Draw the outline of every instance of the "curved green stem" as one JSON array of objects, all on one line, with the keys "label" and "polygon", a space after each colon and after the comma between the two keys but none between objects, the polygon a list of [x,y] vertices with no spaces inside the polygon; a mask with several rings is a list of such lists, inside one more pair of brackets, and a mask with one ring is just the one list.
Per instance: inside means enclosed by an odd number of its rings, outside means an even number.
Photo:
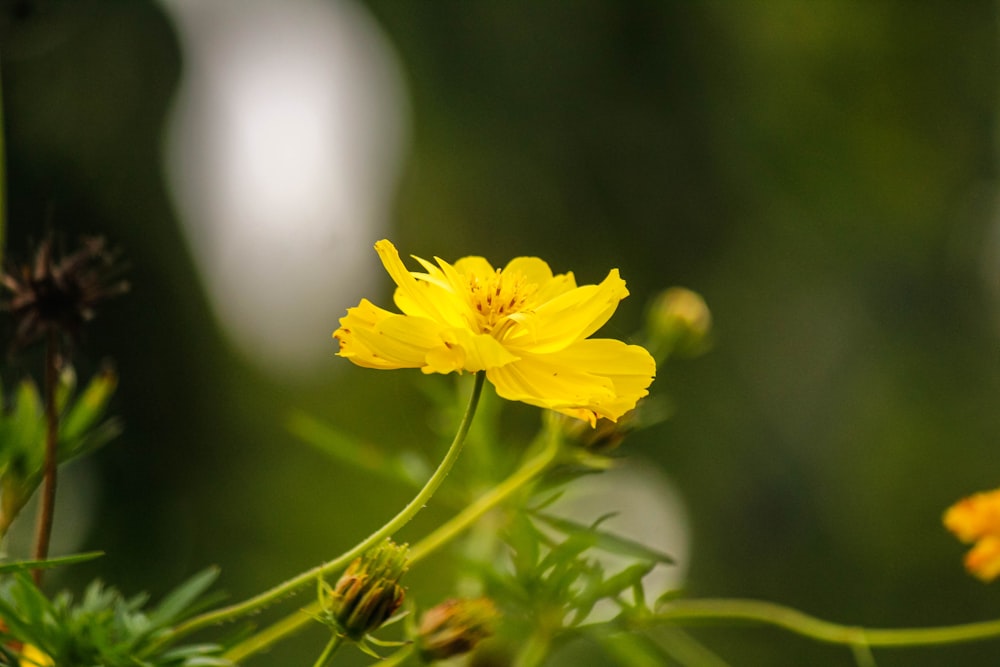
[{"label": "curved green stem", "polygon": [[412,546],[409,553],[411,563],[417,562],[449,542],[491,510],[546,471],[558,457],[561,434],[554,428],[547,439],[544,449],[523,465],[509,477],[479,498],[450,520]]},{"label": "curved green stem", "polygon": [[404,663],[414,652],[414,644],[408,644],[399,650],[375,663],[379,667],[396,667]]},{"label": "curved green stem", "polygon": [[734,620],[768,624],[822,642],[853,646],[880,647],[908,647],[940,645],[1000,638],[1000,620],[939,627],[874,629],[832,623],[779,604],[755,600],[729,599],[703,599],[699,600],[677,600],[666,604],[653,616],[653,620],[676,622],[681,621],[707,620],[724,621]]},{"label": "curved green stem", "polygon": [[[416,563],[442,547],[461,533],[488,512],[502,503],[520,489],[541,475],[556,461],[560,450],[561,435],[556,428],[549,433],[543,450],[526,462],[505,480],[491,489],[461,512],[411,547],[409,553],[409,563]],[[231,648],[224,657],[235,662],[267,648],[299,630],[319,613],[320,607],[316,601],[302,609],[289,615]]]},{"label": "curved green stem", "polygon": [[158,648],[185,635],[208,626],[234,620],[252,613],[315,581],[319,577],[343,568],[353,560],[376,544],[391,536],[408,523],[429,501],[449,473],[460,453],[478,404],[486,374],[481,371],[476,376],[470,400],[456,434],[443,460],[421,490],[397,515],[354,547],[335,559],[304,572],[246,601],[199,615],[179,625],[155,647]]}]

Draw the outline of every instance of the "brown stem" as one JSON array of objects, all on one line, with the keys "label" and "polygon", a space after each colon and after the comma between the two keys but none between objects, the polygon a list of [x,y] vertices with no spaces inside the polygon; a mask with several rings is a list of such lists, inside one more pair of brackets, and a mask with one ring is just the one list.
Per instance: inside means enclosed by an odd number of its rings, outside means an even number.
[{"label": "brown stem", "polygon": [[[47,340],[45,359],[45,382],[44,391],[46,426],[44,472],[42,494],[37,526],[34,559],[42,560],[47,559],[53,520],[57,481],[57,465],[58,415],[56,405],[56,395],[58,379],[58,333],[50,330]],[[43,571],[35,568],[32,573],[35,584],[40,586]]]}]

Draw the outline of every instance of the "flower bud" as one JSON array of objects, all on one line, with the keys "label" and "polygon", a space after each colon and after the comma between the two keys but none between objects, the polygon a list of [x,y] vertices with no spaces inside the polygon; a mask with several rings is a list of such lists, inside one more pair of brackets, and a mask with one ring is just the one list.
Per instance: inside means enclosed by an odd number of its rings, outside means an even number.
[{"label": "flower bud", "polygon": [[417,644],[419,653],[426,662],[442,660],[469,652],[483,640],[492,636],[498,613],[493,602],[487,598],[453,599],[446,601],[427,611],[422,617],[418,633]]},{"label": "flower bud", "polygon": [[711,314],[701,295],[687,289],[678,287],[672,287],[661,292],[653,301],[647,315],[647,335],[654,358],[659,362],[674,354],[685,356],[695,356],[703,352],[707,344],[707,337],[711,327]]},{"label": "flower bud", "polygon": [[405,592],[398,582],[407,569],[407,547],[387,540],[381,545],[371,550],[353,561],[332,590],[327,606],[334,621],[341,632],[351,640],[360,641],[368,633],[377,629],[395,613],[403,603]]}]

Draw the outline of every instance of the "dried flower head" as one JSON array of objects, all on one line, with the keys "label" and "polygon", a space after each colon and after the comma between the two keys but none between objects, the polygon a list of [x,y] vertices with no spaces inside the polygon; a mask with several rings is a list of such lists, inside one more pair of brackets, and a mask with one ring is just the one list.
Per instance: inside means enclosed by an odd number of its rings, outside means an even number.
[{"label": "dried flower head", "polygon": [[31,262],[10,267],[3,272],[0,282],[10,295],[3,305],[14,317],[16,327],[12,348],[21,349],[53,333],[60,334],[72,340],[78,339],[84,324],[94,317],[94,308],[99,302],[128,291],[127,281],[115,278],[117,253],[110,251],[103,237],[86,237],[81,240],[80,247],[71,253],[56,257],[53,238],[50,234],[39,246]]}]

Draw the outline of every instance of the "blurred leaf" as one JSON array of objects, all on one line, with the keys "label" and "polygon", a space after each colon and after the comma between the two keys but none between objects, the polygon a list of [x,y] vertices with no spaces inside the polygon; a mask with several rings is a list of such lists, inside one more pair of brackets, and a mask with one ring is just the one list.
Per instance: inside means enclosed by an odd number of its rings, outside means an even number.
[{"label": "blurred leaf", "polygon": [[595,593],[598,598],[615,598],[629,588],[641,587],[642,579],[655,568],[656,562],[632,564],[613,576],[602,581]]},{"label": "blurred leaf", "polygon": [[590,532],[595,537],[594,546],[604,551],[647,561],[652,561],[671,565],[675,562],[672,557],[640,543],[593,527],[589,527],[570,520],[535,511],[532,515],[547,525],[567,535]]},{"label": "blurred leaf", "polygon": [[29,560],[6,563],[0,563],[0,574],[9,574],[28,571],[38,569],[47,569],[85,562],[104,556],[104,552],[95,551],[42,560]]},{"label": "blurred leaf", "polygon": [[218,568],[210,567],[198,573],[177,587],[164,598],[150,615],[150,620],[153,625],[164,627],[177,621],[190,614],[194,611],[194,605],[217,579],[220,572]]},{"label": "blurred leaf", "polygon": [[547,525],[567,535],[589,532],[593,534],[595,538],[594,546],[606,552],[643,560],[672,565],[675,560],[670,556],[633,540],[566,519],[541,512],[533,512],[532,515]]},{"label": "blurred leaf", "polygon": [[60,436],[66,440],[73,440],[80,437],[102,417],[110,399],[116,390],[118,382],[117,376],[113,371],[105,370],[94,376],[84,390],[68,409],[61,422],[60,429]]},{"label": "blurred leaf", "polygon": [[300,411],[293,411],[288,419],[287,426],[288,430],[305,442],[338,461],[344,462],[377,475],[418,489],[431,474],[431,469],[423,459],[413,452],[392,456],[388,455],[375,446],[344,433]]},{"label": "blurred leaf", "polygon": [[0,634],[5,639],[31,644],[52,658],[58,667],[190,667],[231,665],[220,657],[225,647],[218,644],[199,644],[169,647],[158,652],[153,648],[158,637],[174,623],[189,614],[203,600],[202,595],[218,574],[213,569],[197,574],[166,596],[161,604],[149,614],[143,611],[149,596],[142,594],[127,598],[98,581],[91,582],[77,601],[69,592],[61,592],[50,600],[22,573],[0,581],[0,616],[7,624]]},{"label": "blurred leaf", "polygon": [[58,413],[62,413],[65,408],[77,385],[77,376],[72,366],[68,365],[64,365],[59,371],[56,384],[55,401],[55,405]]},{"label": "blurred leaf", "polygon": [[636,635],[624,633],[608,634],[595,634],[594,638],[609,656],[613,659],[615,664],[625,667],[662,667],[667,664],[667,657],[656,646]]}]

